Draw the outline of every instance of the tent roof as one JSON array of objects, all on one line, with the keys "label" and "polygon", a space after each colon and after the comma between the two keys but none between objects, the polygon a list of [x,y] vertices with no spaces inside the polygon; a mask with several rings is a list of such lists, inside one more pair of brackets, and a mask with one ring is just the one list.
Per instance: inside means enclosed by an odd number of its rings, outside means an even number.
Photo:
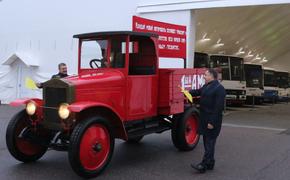
[{"label": "tent roof", "polygon": [[39,66],[39,64],[38,60],[34,58],[31,55],[24,53],[17,52],[15,53],[10,56],[3,62],[2,61],[2,65],[10,65],[14,62],[18,60],[22,61],[25,65],[30,66]]}]

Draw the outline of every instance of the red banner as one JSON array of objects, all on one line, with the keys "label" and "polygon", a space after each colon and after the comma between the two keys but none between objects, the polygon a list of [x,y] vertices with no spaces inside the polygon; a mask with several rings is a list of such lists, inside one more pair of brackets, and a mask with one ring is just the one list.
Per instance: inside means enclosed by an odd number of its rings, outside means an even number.
[{"label": "red banner", "polygon": [[159,53],[160,57],[184,58],[186,58],[186,26],[176,25],[152,20],[143,18],[137,16],[133,16],[133,20],[132,27],[133,31],[142,32],[146,32],[155,33],[159,35]]}]

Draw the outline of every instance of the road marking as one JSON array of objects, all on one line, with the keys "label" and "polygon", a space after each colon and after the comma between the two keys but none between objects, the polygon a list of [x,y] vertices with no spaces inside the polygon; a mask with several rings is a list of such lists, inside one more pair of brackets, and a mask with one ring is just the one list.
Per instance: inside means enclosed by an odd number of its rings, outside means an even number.
[{"label": "road marking", "polygon": [[256,129],[266,130],[279,131],[285,131],[288,129],[276,128],[264,127],[260,126],[256,126],[242,125],[233,124],[227,123],[223,123],[222,126],[229,127],[243,128]]}]

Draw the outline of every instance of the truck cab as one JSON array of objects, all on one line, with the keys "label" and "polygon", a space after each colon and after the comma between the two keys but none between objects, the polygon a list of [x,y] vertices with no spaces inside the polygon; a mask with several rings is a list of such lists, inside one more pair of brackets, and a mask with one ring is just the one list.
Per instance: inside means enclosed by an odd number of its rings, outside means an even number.
[{"label": "truck cab", "polygon": [[32,98],[20,99],[11,102],[10,106],[18,106],[23,105],[24,109],[14,116],[7,127],[6,140],[9,151],[13,157],[22,162],[36,161],[44,155],[48,148],[61,151],[67,151],[71,168],[82,177],[94,177],[101,173],[110,162],[114,149],[115,138],[119,138],[129,143],[138,143],[146,134],[161,133],[167,130],[171,130],[171,135],[174,146],[181,151],[193,150],[198,143],[200,137],[197,133],[198,123],[198,111],[194,105],[188,102],[181,91],[181,87],[186,89],[199,88],[203,85],[201,80],[206,69],[158,69],[159,54],[158,49],[158,35],[154,34],[128,31],[119,31],[117,32],[99,32],[74,35],[79,40],[78,53],[78,75],[71,76],[60,79],[51,79],[43,84],[43,99]]},{"label": "truck cab", "polygon": [[[76,84],[76,101],[86,101],[93,98],[97,102],[105,104],[116,110],[123,121],[127,121],[155,116],[157,115],[157,95],[158,91],[157,87],[158,75],[158,57],[156,44],[157,36],[152,34],[132,32],[107,32],[105,33],[94,33],[75,35],[74,37],[79,39],[79,63],[78,76],[68,78],[68,80]],[[85,91],[92,91],[86,94]]]}]

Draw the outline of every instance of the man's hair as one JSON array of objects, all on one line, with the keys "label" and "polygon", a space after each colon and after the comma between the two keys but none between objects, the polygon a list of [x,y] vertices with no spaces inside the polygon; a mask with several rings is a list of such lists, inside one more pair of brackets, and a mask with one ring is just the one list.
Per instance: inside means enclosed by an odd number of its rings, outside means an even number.
[{"label": "man's hair", "polygon": [[58,68],[59,70],[61,66],[66,66],[66,64],[64,63],[60,63],[58,64]]},{"label": "man's hair", "polygon": [[216,70],[211,68],[209,69],[208,70],[209,74],[211,74],[215,80],[216,79],[218,78],[218,74]]}]

